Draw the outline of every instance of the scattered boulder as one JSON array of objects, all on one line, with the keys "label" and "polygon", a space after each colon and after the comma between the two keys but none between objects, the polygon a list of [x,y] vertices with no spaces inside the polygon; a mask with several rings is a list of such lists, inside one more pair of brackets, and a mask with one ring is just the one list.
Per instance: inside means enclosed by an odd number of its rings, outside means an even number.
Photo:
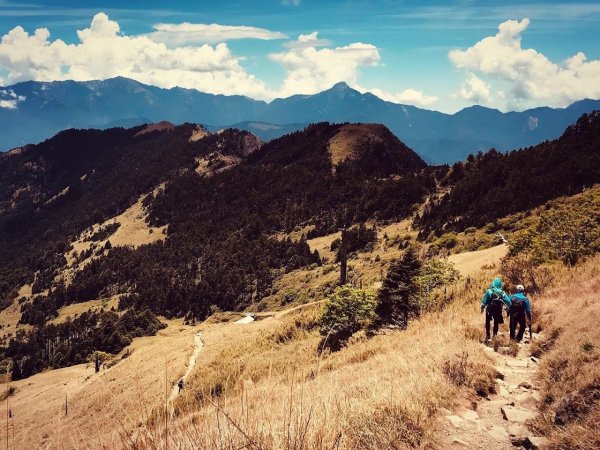
[{"label": "scattered boulder", "polygon": [[501,442],[508,440],[509,436],[508,432],[502,427],[497,425],[493,425],[489,431],[488,429],[488,435],[493,439],[496,441]]},{"label": "scattered boulder", "polygon": [[528,444],[529,444],[526,448],[533,450],[537,450],[541,448],[543,448],[547,445],[548,441],[546,438],[542,437],[536,437],[532,436],[527,438]]},{"label": "scattered boulder", "polygon": [[466,410],[459,413],[459,416],[468,421],[475,421],[479,420],[479,415],[476,411],[472,410]]},{"label": "scattered boulder", "polygon": [[534,418],[535,414],[533,411],[512,406],[504,406],[500,409],[505,420],[515,423],[520,423],[522,424],[531,419]]},{"label": "scattered boulder", "polygon": [[533,410],[537,409],[539,403],[531,392],[523,392],[525,393],[518,394],[516,398],[517,403],[520,407]]},{"label": "scattered boulder", "polygon": [[532,389],[532,385],[529,383],[527,382],[523,382],[519,384],[518,387],[523,389],[528,390]]},{"label": "scattered boulder", "polygon": [[456,415],[448,415],[450,416],[446,416],[446,419],[450,421],[451,424],[455,427],[459,429],[462,429],[462,426],[464,421],[460,416]]},{"label": "scattered boulder", "polygon": [[498,393],[500,397],[504,398],[508,398],[510,395],[509,389],[506,386],[502,385],[499,387]]},{"label": "scattered boulder", "polygon": [[529,433],[529,431],[527,427],[522,424],[514,423],[510,423],[507,430],[509,435],[512,437],[526,437]]}]

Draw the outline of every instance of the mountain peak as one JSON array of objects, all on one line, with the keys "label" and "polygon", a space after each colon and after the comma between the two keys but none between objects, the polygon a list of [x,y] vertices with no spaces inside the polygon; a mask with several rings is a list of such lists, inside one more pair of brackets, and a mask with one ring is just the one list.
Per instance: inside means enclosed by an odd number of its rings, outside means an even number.
[{"label": "mountain peak", "polygon": [[331,90],[338,90],[342,91],[347,90],[352,90],[349,85],[345,82],[343,81],[339,81],[341,82],[338,82],[332,86]]},{"label": "mountain peak", "polygon": [[332,86],[331,88],[322,92],[330,95],[337,96],[341,99],[343,99],[347,96],[353,96],[360,93],[343,81],[340,81]]}]

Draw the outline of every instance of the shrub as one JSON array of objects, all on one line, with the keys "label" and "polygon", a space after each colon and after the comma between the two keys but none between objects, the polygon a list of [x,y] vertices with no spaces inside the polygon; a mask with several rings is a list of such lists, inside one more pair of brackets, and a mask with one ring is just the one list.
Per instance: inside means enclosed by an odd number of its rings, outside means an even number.
[{"label": "shrub", "polygon": [[575,265],[581,258],[592,255],[600,251],[600,200],[600,195],[594,190],[572,201],[547,203],[546,209],[542,211],[538,220],[534,225],[518,231],[510,238],[510,256],[526,254],[537,264],[554,261],[560,261],[569,265]]},{"label": "shrub", "polygon": [[434,245],[439,248],[451,249],[457,245],[457,235],[454,233],[445,233],[439,238],[435,241]]},{"label": "shrub", "polygon": [[538,294],[542,292],[545,287],[549,285],[552,280],[551,272],[548,268],[537,264],[532,258],[526,255],[518,255],[513,257],[508,257],[502,260],[501,267],[501,274],[508,285],[515,286],[519,284],[524,285],[529,293],[534,294]]},{"label": "shrub", "polygon": [[453,264],[439,259],[434,259],[423,264],[416,279],[416,283],[419,289],[418,295],[421,309],[429,309],[435,302],[436,298],[434,294],[434,290],[452,284],[460,278],[460,273],[455,269]]},{"label": "shrub", "polygon": [[495,378],[498,375],[494,369],[489,366],[474,361],[466,351],[460,354],[456,354],[442,364],[441,370],[447,378],[449,382],[458,387],[468,387],[473,389],[479,396],[485,396],[495,392]]},{"label": "shrub", "polygon": [[337,288],[329,297],[320,319],[321,334],[324,338],[321,346],[336,350],[341,348],[353,334],[368,324],[373,317],[376,302],[374,292],[355,288],[349,285],[345,285]]}]

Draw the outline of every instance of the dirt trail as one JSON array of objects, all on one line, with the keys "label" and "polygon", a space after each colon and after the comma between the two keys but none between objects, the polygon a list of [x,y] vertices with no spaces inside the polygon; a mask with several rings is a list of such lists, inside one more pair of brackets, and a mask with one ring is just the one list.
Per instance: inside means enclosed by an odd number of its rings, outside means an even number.
[{"label": "dirt trail", "polygon": [[[184,383],[184,388],[188,377],[193,370],[196,364],[199,355],[204,345],[201,337],[201,333],[197,332],[194,336],[194,350],[190,358],[184,374],[178,381],[182,379]],[[171,393],[168,399],[168,404],[172,407],[174,401],[180,394],[180,390],[177,382],[172,388]]]},{"label": "dirt trail", "polygon": [[[504,376],[497,380],[497,393],[486,399],[480,399],[466,406],[456,407],[454,411],[442,410],[443,418],[440,448],[450,448],[497,449],[506,450],[519,448],[536,449],[544,444],[545,439],[534,435],[527,427],[527,422],[536,415],[541,398],[536,383],[536,376],[539,360],[530,356],[530,346],[527,339],[519,347],[517,357],[501,354],[506,348],[501,347],[497,353],[490,347],[485,347],[495,361],[496,370]],[[534,340],[540,339],[541,335],[533,335]]]}]

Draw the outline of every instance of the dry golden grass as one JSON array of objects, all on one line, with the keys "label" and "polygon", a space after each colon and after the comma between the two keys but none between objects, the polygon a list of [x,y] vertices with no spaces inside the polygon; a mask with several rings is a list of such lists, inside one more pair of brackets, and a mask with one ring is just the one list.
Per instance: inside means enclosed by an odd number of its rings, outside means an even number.
[{"label": "dry golden grass", "polygon": [[156,131],[169,131],[175,128],[173,124],[167,121],[161,121],[153,124],[149,124],[136,134],[134,137],[140,136],[149,133]]},{"label": "dry golden grass", "polygon": [[[165,366],[166,364],[168,392],[183,373],[189,357],[193,350],[195,329],[184,325],[179,321],[167,321],[169,326],[154,336],[135,339],[130,347],[116,357],[120,360],[127,351],[129,355],[113,366],[95,375],[93,364],[76,366],[43,372],[26,379],[11,383],[18,391],[9,399],[12,417],[9,421],[10,448],[24,449],[43,448],[51,449],[120,448],[122,434],[131,432],[144,423],[162,406],[165,398]],[[68,395],[68,416],[64,416],[65,395]],[[3,432],[0,438],[3,442],[6,436]],[[4,383],[0,390],[7,390]]]},{"label": "dry golden grass", "polygon": [[224,155],[216,153],[217,154],[212,154],[207,157],[199,157],[195,159],[198,164],[195,170],[199,175],[209,177],[227,170],[230,169],[241,162],[241,157],[230,155]]},{"label": "dry golden grass", "polygon": [[550,438],[549,449],[585,449],[600,448],[600,354],[600,255],[570,270],[564,267],[555,268],[554,278],[561,282],[545,292],[539,300],[539,305],[542,310],[540,321],[545,333],[546,339],[536,345],[532,352],[543,356],[540,369],[540,376],[544,401],[541,407],[541,415],[536,423],[538,430]]},{"label": "dry golden grass", "polygon": [[48,322],[55,324],[62,323],[69,317],[73,319],[85,312],[90,311],[110,310],[113,308],[117,308],[120,296],[118,295],[112,297],[67,305],[59,309],[58,316],[50,321]]},{"label": "dry golden grass", "polygon": [[23,297],[28,298],[32,296],[32,286],[29,284],[24,284],[19,290],[17,296],[19,297]]},{"label": "dry golden grass", "polygon": [[193,131],[190,137],[190,142],[194,142],[204,138],[205,137],[210,135],[210,133],[202,127],[200,126],[196,126]]},{"label": "dry golden grass", "polygon": [[462,253],[449,256],[448,261],[454,264],[454,267],[460,272],[462,276],[469,276],[479,271],[484,266],[494,266],[507,254],[508,248],[506,244],[502,244],[497,246],[486,249]]},{"label": "dry golden grass", "polygon": [[20,325],[19,321],[21,317],[20,303],[15,299],[9,306],[0,312],[0,340],[8,339],[12,336],[14,336],[17,330],[22,329],[26,331],[32,328],[30,325]]},{"label": "dry golden grass", "polygon": [[381,135],[386,129],[382,125],[376,124],[351,124],[341,127],[338,133],[329,141],[328,145],[331,161],[334,167],[348,159],[356,159],[359,155],[360,147],[361,143],[367,140],[382,141]]},{"label": "dry golden grass", "polygon": [[[451,406],[462,390],[486,392],[493,388],[495,371],[490,360],[477,340],[482,337],[481,317],[476,303],[491,274],[483,278],[475,277],[468,286],[461,285],[449,290],[448,306],[441,311],[429,314],[410,325],[406,331],[392,331],[370,338],[356,336],[349,347],[336,353],[319,355],[317,351],[320,337],[309,325],[314,321],[307,310],[304,317],[269,318],[244,327],[256,327],[255,331],[230,324],[202,331],[205,347],[196,372],[189,381],[189,390],[179,403],[180,414],[169,426],[169,442],[173,447],[185,449],[242,448],[289,449],[423,448],[435,441],[436,411],[440,406]],[[165,431],[163,422],[155,421],[139,434],[135,442],[127,441],[125,445],[131,448],[165,448]]]},{"label": "dry golden grass", "polygon": [[[158,227],[150,227],[146,221],[147,214],[143,206],[143,202],[146,196],[143,195],[130,207],[121,214],[100,224],[94,224],[90,229],[86,230],[71,243],[73,249],[65,254],[67,265],[59,278],[69,284],[76,272],[82,270],[84,266],[99,255],[105,255],[107,251],[96,250],[100,252],[92,255],[80,261],[76,261],[76,256],[90,249],[94,243],[97,249],[103,249],[108,240],[113,247],[126,246],[136,247],[166,239],[166,226]],[[97,242],[93,242],[88,240],[96,231],[116,222],[120,224],[119,228],[107,239]],[[162,189],[162,184],[155,191]]]}]

